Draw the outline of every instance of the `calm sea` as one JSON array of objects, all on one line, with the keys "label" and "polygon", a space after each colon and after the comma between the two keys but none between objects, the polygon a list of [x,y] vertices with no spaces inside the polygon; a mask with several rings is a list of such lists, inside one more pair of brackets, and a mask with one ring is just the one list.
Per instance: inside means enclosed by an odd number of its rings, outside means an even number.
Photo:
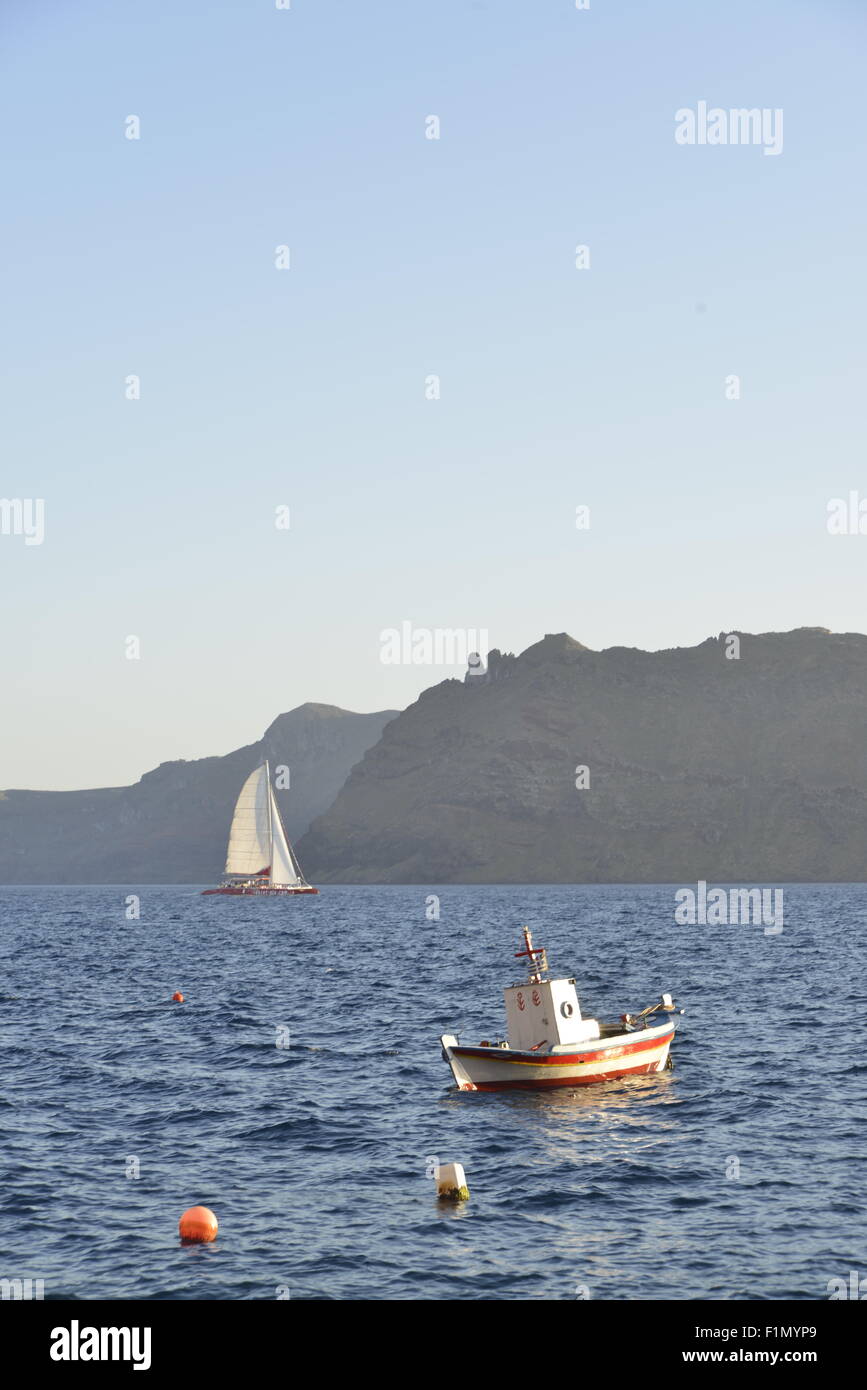
[{"label": "calm sea", "polygon": [[[677,926],[670,887],[334,887],[309,900],[203,898],[192,887],[0,888],[2,1079],[0,1086],[0,1277],[44,1279],[46,1299],[576,1299],[824,1299],[831,1277],[866,1273],[864,1104],[867,1067],[859,1034],[867,960],[867,886],[786,886],[784,932],[767,936],[760,926]],[[525,922],[547,948],[553,972],[576,976],[583,1012],[605,1017],[640,1008],[670,989],[687,1010],[673,1048],[673,1072],[561,1093],[457,1094],[437,1040],[447,1030],[472,1043],[504,1033],[502,988],[522,973],[511,957]],[[428,1172],[434,1159],[464,1164],[472,1199],[458,1208],[438,1205]],[[209,1247],[180,1247],[176,1221],[186,1206],[202,1203],[217,1212],[220,1237]],[[430,894],[440,895],[439,921],[425,917]],[[140,918],[128,920],[126,898],[140,897]]]}]

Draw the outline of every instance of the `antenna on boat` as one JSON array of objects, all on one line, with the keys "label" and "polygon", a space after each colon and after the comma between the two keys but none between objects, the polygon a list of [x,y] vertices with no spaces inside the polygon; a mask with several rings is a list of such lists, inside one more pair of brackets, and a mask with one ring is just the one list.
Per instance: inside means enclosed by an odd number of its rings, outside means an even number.
[{"label": "antenna on boat", "polygon": [[[533,948],[531,930],[526,925],[523,930],[525,949],[514,954],[516,958],[528,958],[529,966],[529,983],[541,983],[542,973],[548,971],[548,966],[545,948]],[[536,957],[540,958],[537,963]]]}]

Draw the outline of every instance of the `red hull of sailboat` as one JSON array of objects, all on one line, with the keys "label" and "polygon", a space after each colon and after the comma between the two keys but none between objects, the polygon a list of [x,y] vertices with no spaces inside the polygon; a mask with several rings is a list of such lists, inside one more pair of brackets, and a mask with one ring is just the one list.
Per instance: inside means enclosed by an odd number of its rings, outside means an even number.
[{"label": "red hull of sailboat", "polygon": [[203,891],[202,896],[212,895],[247,896],[283,896],[316,895],[320,891],[315,887],[236,887],[221,887]]}]

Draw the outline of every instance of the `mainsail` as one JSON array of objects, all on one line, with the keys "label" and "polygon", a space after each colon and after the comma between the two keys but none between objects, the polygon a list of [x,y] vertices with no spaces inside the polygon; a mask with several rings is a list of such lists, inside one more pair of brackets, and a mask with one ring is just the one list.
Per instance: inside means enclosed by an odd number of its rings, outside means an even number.
[{"label": "mainsail", "polygon": [[287,841],[279,810],[270,781],[269,767],[267,762],[252,773],[245,782],[237,801],[230,832],[225,872],[232,875],[255,876],[269,870],[271,886],[294,886],[305,882],[291,847]]}]

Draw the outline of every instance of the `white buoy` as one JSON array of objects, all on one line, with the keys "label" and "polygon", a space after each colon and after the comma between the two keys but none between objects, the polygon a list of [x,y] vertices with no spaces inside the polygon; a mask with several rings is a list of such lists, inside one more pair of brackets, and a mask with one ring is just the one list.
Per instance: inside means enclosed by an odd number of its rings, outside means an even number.
[{"label": "white buoy", "polygon": [[438,1167],[436,1177],[438,1199],[459,1202],[470,1199],[463,1166],[459,1164],[443,1164]]}]

